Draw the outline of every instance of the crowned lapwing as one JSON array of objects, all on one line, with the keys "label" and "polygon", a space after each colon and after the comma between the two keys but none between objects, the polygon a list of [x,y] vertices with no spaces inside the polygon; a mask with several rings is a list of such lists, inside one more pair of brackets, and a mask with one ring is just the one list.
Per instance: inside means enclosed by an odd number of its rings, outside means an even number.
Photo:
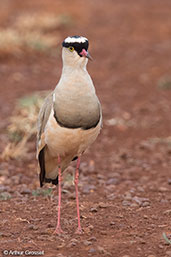
[{"label": "crowned lapwing", "polygon": [[61,77],[54,91],[49,94],[45,100],[39,114],[38,121],[37,150],[37,155],[40,168],[40,172],[39,176],[40,180],[40,186],[42,187],[44,183],[58,184],[58,215],[57,226],[55,232],[59,234],[59,233],[63,232],[60,223],[61,201],[61,178],[62,174],[73,160],[77,160],[75,178],[76,201],[77,205],[78,227],[77,232],[81,232],[78,192],[78,182],[80,161],[80,157],[84,152],[96,139],[102,127],[102,117],[101,106],[96,94],[92,80],[86,69],[88,59],[91,59],[88,50],[89,43],[87,38],[80,36],[72,36],[65,39],[62,44],[62,55],[63,65]]}]

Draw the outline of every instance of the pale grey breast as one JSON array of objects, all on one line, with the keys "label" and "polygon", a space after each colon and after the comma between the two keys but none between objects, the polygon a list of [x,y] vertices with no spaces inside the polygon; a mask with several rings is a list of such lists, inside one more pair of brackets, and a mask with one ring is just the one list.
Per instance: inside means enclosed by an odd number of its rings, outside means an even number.
[{"label": "pale grey breast", "polygon": [[95,127],[99,123],[100,119],[100,104],[98,99],[95,93],[89,94],[91,93],[86,93],[88,94],[80,95],[70,95],[72,96],[65,98],[64,96],[63,98],[57,95],[54,104],[54,116],[57,121],[59,124],[61,126],[69,128],[76,128],[89,129]]}]

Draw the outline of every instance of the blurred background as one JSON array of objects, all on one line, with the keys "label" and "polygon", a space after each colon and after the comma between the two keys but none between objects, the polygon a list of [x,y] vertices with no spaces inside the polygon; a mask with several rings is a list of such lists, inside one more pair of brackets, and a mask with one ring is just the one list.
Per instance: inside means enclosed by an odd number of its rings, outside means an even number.
[{"label": "blurred background", "polygon": [[[118,209],[124,213],[128,205],[133,213],[136,208],[143,207],[143,200],[149,208],[144,210],[143,215],[147,216],[151,213],[158,213],[158,218],[153,222],[156,230],[149,239],[153,241],[154,248],[146,243],[142,246],[140,241],[136,241],[137,248],[132,243],[132,252],[139,247],[143,251],[151,253],[151,249],[161,257],[168,247],[161,238],[162,227],[158,227],[164,209],[166,212],[170,205],[171,176],[170,172],[171,156],[171,14],[171,0],[143,0],[139,1],[133,0],[126,1],[122,0],[89,0],[85,1],[79,0],[69,1],[55,0],[5,0],[0,2],[0,104],[0,131],[1,135],[0,148],[1,153],[0,176],[0,200],[19,199],[24,195],[26,203],[33,207],[30,197],[40,195],[39,201],[44,206],[44,195],[39,191],[35,191],[39,186],[37,174],[37,163],[35,157],[36,125],[37,116],[43,100],[49,91],[54,89],[60,77],[62,65],[61,56],[61,43],[67,36],[80,35],[88,37],[90,45],[90,53],[95,61],[88,64],[88,70],[93,80],[103,108],[103,129],[101,134],[94,145],[88,150],[83,159],[80,187],[85,206],[89,206],[89,196],[94,204],[99,197],[114,204],[113,213]],[[119,240],[114,250],[111,245],[115,242],[107,242],[108,250],[113,255],[117,250],[124,254],[129,244],[129,239],[121,250]],[[165,223],[160,225],[166,225],[166,230],[171,232],[166,215]],[[125,236],[124,228],[119,227],[119,234]],[[127,224],[132,224],[131,218],[127,217]],[[109,230],[107,237],[113,235],[113,231]],[[35,210],[35,217],[39,216],[39,210]],[[51,191],[43,191],[45,195],[51,194]],[[142,222],[142,230],[148,225]],[[139,228],[132,228],[133,234]],[[69,177],[66,184],[71,186]],[[112,213],[107,218],[111,222]],[[160,242],[162,246],[159,250],[157,247]],[[104,228],[109,225],[104,223]],[[89,251],[82,248],[83,252]],[[90,178],[86,175],[90,172]]]}]

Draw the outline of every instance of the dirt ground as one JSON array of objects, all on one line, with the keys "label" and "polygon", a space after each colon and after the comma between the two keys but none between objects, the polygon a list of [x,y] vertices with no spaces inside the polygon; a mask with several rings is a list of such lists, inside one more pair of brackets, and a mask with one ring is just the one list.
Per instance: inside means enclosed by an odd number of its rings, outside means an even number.
[{"label": "dirt ground", "polygon": [[[39,184],[37,172],[37,162],[35,158],[35,137],[29,141],[29,151],[26,158],[6,161],[2,159],[0,165],[0,247],[1,255],[63,257],[105,256],[118,257],[163,257],[171,256],[171,117],[171,53],[171,0],[165,0],[131,0],[127,1],[105,0],[84,1],[22,0],[0,2],[0,21],[1,29],[11,27],[16,19],[21,14],[31,14],[47,13],[51,15],[65,14],[71,17],[71,21],[58,27],[53,33],[58,35],[57,49],[51,54],[30,51],[0,55],[0,76],[1,80],[0,89],[0,126],[1,138],[0,147],[1,153],[9,140],[6,132],[6,128],[15,105],[16,99],[39,90],[50,90],[54,88],[60,76],[62,65],[61,61],[60,44],[67,35],[84,35],[90,40],[90,52],[95,60],[87,65],[89,72],[92,77],[103,108],[103,129],[97,140],[82,158],[79,186],[80,198],[81,221],[84,232],[81,236],[74,233],[77,225],[74,186],[70,183],[63,185],[62,204],[62,227],[66,234],[59,236],[53,234],[57,219],[57,191],[55,187],[50,195],[44,191],[38,193]],[[70,169],[70,173],[75,168],[75,162]],[[20,252],[9,252],[15,250]]]}]

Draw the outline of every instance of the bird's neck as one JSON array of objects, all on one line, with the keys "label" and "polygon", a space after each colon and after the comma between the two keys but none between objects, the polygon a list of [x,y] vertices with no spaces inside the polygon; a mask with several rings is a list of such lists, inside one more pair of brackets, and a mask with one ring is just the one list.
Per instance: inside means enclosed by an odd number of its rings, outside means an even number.
[{"label": "bird's neck", "polygon": [[74,92],[78,90],[79,91],[85,91],[89,92],[91,89],[94,93],[94,88],[93,83],[87,71],[86,66],[84,68],[80,67],[76,67],[74,68],[70,66],[64,65],[62,71],[61,77],[56,87],[56,90],[60,91],[60,88],[63,92],[64,87],[67,92],[70,91]]},{"label": "bird's neck", "polygon": [[72,78],[76,77],[75,78],[87,76],[88,74],[86,67],[86,65],[82,66],[74,66],[64,65],[62,71],[61,78],[65,78],[64,77],[68,79],[72,77]]}]

